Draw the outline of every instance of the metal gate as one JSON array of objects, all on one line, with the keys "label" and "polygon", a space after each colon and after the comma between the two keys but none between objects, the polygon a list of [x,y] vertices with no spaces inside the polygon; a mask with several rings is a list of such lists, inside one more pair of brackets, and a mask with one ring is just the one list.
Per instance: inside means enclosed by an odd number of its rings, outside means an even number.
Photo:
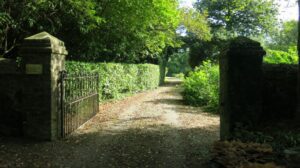
[{"label": "metal gate", "polygon": [[95,115],[99,110],[99,96],[98,92],[99,84],[99,78],[98,74],[94,73],[77,73],[69,74],[64,71],[61,74],[61,133],[63,138],[67,136]]}]

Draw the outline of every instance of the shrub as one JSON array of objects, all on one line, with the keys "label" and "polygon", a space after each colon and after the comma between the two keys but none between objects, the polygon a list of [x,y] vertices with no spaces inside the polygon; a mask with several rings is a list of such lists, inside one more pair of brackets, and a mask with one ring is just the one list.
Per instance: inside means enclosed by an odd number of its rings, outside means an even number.
[{"label": "shrub", "polygon": [[99,74],[99,94],[100,100],[116,99],[119,98],[125,94],[156,88],[159,84],[159,75],[160,77],[159,68],[157,65],[147,64],[131,64],[109,63],[88,63],[82,62],[68,61],[66,64],[66,68],[69,73],[74,73],[83,71],[88,72],[94,72]]},{"label": "shrub", "polygon": [[195,71],[189,73],[189,76],[184,80],[183,85],[184,90],[183,92],[183,96],[186,101],[190,104],[198,106],[206,106],[208,110],[213,111],[217,111],[218,107],[219,99],[219,66],[215,64],[214,64],[210,61],[205,61],[201,66],[196,68]]},{"label": "shrub", "polygon": [[265,64],[266,63],[275,64],[298,64],[298,60],[297,47],[295,46],[289,48],[288,52],[277,50],[267,50],[267,55],[264,59]]}]

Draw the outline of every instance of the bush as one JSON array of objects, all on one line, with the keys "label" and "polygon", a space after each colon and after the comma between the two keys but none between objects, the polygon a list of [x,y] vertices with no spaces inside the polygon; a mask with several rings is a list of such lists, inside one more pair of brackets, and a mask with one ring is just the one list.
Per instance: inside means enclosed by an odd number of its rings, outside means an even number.
[{"label": "bush", "polygon": [[265,64],[266,63],[275,64],[298,64],[298,60],[297,47],[295,46],[289,48],[288,52],[277,50],[267,50],[267,55],[264,59]]},{"label": "bush", "polygon": [[195,71],[191,72],[190,73],[188,77],[184,80],[183,85],[184,90],[183,92],[183,96],[186,101],[190,104],[198,106],[206,106],[208,110],[213,111],[217,111],[219,102],[219,66],[214,64],[210,61],[205,61],[201,66],[196,68]]},{"label": "bush", "polygon": [[88,72],[94,72],[99,74],[99,94],[100,100],[116,99],[121,97],[122,95],[155,88],[159,85],[159,77],[160,75],[159,70],[159,66],[150,64],[131,64],[109,63],[88,63],[82,62],[68,61],[66,64],[66,68],[69,73],[74,73],[83,71]]}]

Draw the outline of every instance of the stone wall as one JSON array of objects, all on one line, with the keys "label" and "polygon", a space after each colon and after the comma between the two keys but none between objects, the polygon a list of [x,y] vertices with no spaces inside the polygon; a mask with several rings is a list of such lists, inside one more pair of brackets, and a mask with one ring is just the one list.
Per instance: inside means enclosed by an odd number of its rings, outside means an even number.
[{"label": "stone wall", "polygon": [[65,66],[64,63],[67,52],[62,41],[45,32],[43,32],[27,38],[26,38],[20,48],[19,54],[23,60],[19,67],[17,65],[16,60],[2,59],[0,61],[0,134],[11,135],[23,135],[27,137],[42,140],[52,140],[60,137],[61,127],[60,112],[59,79],[60,71],[63,71]]},{"label": "stone wall", "polygon": [[21,84],[23,76],[20,71],[17,65],[15,60],[6,59],[0,58],[0,134],[5,135],[21,136],[23,132],[22,122],[24,120],[21,108],[22,99],[22,95],[23,89]]},{"label": "stone wall", "polygon": [[255,130],[261,126],[266,124],[275,123],[279,121],[292,121],[297,117],[296,113],[297,109],[297,89],[298,65],[279,65],[263,64],[262,59],[265,54],[265,52],[259,43],[243,37],[239,37],[231,41],[221,56],[220,61],[220,102],[221,124],[221,140],[231,139],[234,135],[234,131],[239,127],[243,127],[249,130]]},{"label": "stone wall", "polygon": [[221,125],[221,139],[223,140],[231,137],[236,124],[242,123],[251,127],[255,125],[258,121],[262,112],[262,59],[265,52],[259,43],[244,37],[238,37],[230,42],[227,48],[220,57],[220,103]]},{"label": "stone wall", "polygon": [[261,118],[261,122],[267,121],[286,120],[293,119],[295,116],[297,105],[297,81],[298,65],[280,64],[279,65],[273,64],[264,64],[263,67],[263,112]]}]

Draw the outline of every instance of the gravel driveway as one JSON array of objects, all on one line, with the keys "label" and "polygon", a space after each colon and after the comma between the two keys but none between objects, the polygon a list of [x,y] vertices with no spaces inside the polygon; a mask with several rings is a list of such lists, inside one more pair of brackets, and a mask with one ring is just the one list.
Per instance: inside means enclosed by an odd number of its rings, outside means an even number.
[{"label": "gravel driveway", "polygon": [[81,168],[85,167],[110,168],[134,168],[139,167],[144,168],[148,167],[154,168],[205,167],[204,164],[208,161],[210,147],[214,141],[219,140],[219,116],[203,112],[200,108],[188,106],[184,104],[180,93],[179,81],[170,77],[166,85],[155,90],[137,94],[124,100],[102,104],[100,107],[101,112],[67,138],[67,139],[54,142],[34,142],[27,140],[21,140],[9,138],[0,138],[0,168],[5,167],[60,167]]}]

